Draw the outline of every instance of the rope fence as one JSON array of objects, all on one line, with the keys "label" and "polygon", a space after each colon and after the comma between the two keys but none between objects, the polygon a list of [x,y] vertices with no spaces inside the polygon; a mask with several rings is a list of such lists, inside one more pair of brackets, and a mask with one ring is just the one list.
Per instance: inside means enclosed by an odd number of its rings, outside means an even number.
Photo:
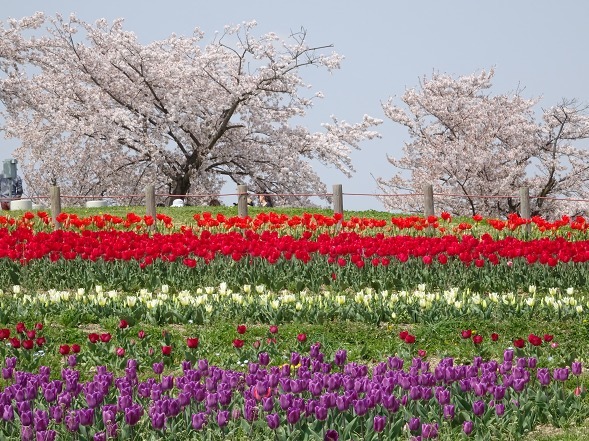
[{"label": "rope fence", "polygon": [[530,196],[528,187],[521,187],[518,195],[482,195],[447,193],[433,193],[433,185],[425,185],[421,193],[361,193],[343,192],[341,184],[334,184],[332,193],[250,193],[246,185],[237,185],[237,192],[209,194],[188,194],[182,195],[163,193],[155,193],[155,185],[149,185],[143,194],[113,195],[60,195],[60,187],[54,186],[50,187],[49,195],[40,195],[30,196],[24,195],[27,199],[2,197],[2,204],[10,203],[10,210],[23,210],[40,209],[39,201],[49,200],[52,217],[57,226],[56,218],[61,212],[62,200],[86,200],[86,207],[107,207],[110,201],[127,200],[129,206],[133,200],[144,202],[146,209],[146,214],[155,217],[157,212],[157,208],[165,205],[156,203],[157,198],[170,202],[179,198],[182,202],[197,199],[206,205],[221,205],[219,199],[224,198],[235,198],[239,217],[248,217],[249,198],[254,197],[263,198],[288,197],[324,197],[331,198],[334,213],[339,213],[343,215],[343,204],[344,196],[351,197],[397,198],[414,197],[423,197],[424,216],[434,215],[434,197],[455,198],[486,199],[518,199],[520,203],[520,217],[530,219],[530,199],[536,199],[582,203],[589,203],[589,199],[556,197],[550,196]]}]

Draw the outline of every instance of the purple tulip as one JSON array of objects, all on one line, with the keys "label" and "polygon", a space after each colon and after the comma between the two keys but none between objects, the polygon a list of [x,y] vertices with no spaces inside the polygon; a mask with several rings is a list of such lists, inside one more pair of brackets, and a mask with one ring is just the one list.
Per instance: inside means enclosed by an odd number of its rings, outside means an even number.
[{"label": "purple tulip", "polygon": [[103,423],[106,426],[115,422],[116,416],[116,405],[106,405],[102,407],[102,411]]},{"label": "purple tulip", "polygon": [[263,366],[267,366],[268,365],[270,361],[270,357],[268,353],[266,352],[261,352],[258,357],[259,364]]},{"label": "purple tulip", "polygon": [[153,363],[152,368],[155,374],[160,375],[163,373],[164,367],[164,363],[162,362],[158,362],[160,363]]},{"label": "purple tulip", "polygon": [[118,438],[118,425],[115,423],[106,426],[106,432],[107,438],[111,438],[115,439]]},{"label": "purple tulip", "polygon": [[280,395],[279,396],[279,404],[282,410],[286,410],[290,407],[292,406],[292,395],[290,394],[282,394]]},{"label": "purple tulip", "polygon": [[334,358],[334,363],[338,366],[342,367],[346,362],[347,358],[347,351],[343,350],[344,349],[340,349],[336,351]]},{"label": "purple tulip", "polygon": [[217,413],[217,422],[219,427],[224,427],[228,424],[229,418],[229,412],[226,410],[222,410]]},{"label": "purple tulip", "polygon": [[93,437],[93,441],[106,441],[106,433],[104,432],[97,432]]},{"label": "purple tulip", "polygon": [[4,406],[3,404],[2,419],[5,421],[13,421],[14,419],[14,410],[11,404],[5,404]]},{"label": "purple tulip", "polygon": [[317,396],[321,395],[323,391],[323,383],[319,381],[310,381],[308,385],[308,389],[311,393],[312,395]]},{"label": "purple tulip", "polygon": [[67,362],[70,367],[72,367],[76,366],[77,362],[77,358],[75,354],[70,354],[67,358]]},{"label": "purple tulip", "polygon": [[200,412],[192,415],[192,427],[193,429],[198,431],[202,429],[205,425],[207,421],[207,414],[204,412]]},{"label": "purple tulip", "polygon": [[2,377],[5,381],[6,380],[12,379],[14,371],[14,368],[10,367],[8,368],[2,368]]},{"label": "purple tulip", "polygon": [[445,388],[437,388],[435,392],[435,394],[436,398],[440,405],[442,405],[449,404],[450,400],[450,390]]},{"label": "purple tulip", "polygon": [[300,417],[300,410],[297,408],[292,407],[288,410],[287,415],[287,422],[292,425],[296,424],[299,421]]},{"label": "purple tulip", "polygon": [[49,423],[49,415],[47,411],[43,410],[38,410],[38,409],[34,411],[34,424],[35,430],[40,431],[46,431]]},{"label": "purple tulip", "polygon": [[478,400],[472,403],[472,410],[475,415],[478,416],[482,416],[485,410],[485,401],[481,400]]},{"label": "purple tulip", "polygon": [[365,415],[368,411],[368,407],[367,403],[365,399],[358,399],[353,402],[354,411],[356,415],[361,416]]},{"label": "purple tulip", "polygon": [[269,412],[273,411],[274,407],[274,398],[271,396],[267,397],[263,397],[262,400],[262,407],[265,412]]},{"label": "purple tulip", "polygon": [[57,432],[54,430],[45,430],[41,431],[38,431],[36,435],[36,441],[54,441],[56,438]]},{"label": "purple tulip", "polygon": [[174,382],[174,378],[173,374],[168,376],[163,376],[161,382],[162,390],[165,391],[170,390],[173,388]]},{"label": "purple tulip", "polygon": [[132,426],[137,424],[143,414],[143,408],[139,403],[135,403],[130,405],[124,409],[125,416],[125,420],[126,424]]},{"label": "purple tulip", "polygon": [[567,381],[569,376],[569,369],[570,368],[567,367],[563,368],[555,368],[553,371],[553,376],[555,380],[560,381]]},{"label": "purple tulip", "polygon": [[257,419],[258,417],[259,410],[255,402],[251,403],[246,402],[244,406],[244,418],[249,422],[251,422]]},{"label": "purple tulip", "polygon": [[128,395],[117,396],[117,411],[122,412],[132,404],[132,396]]},{"label": "purple tulip", "polygon": [[445,406],[444,404],[443,413],[444,419],[452,420],[455,416],[455,406],[451,404],[446,404]]},{"label": "purple tulip", "polygon": [[71,432],[77,432],[79,429],[80,423],[80,419],[79,415],[77,411],[72,410],[67,413],[67,414],[65,418],[65,422],[67,430]]},{"label": "purple tulip", "polygon": [[504,355],[503,360],[505,362],[511,363],[513,360],[514,354],[514,350],[512,349],[508,349],[504,351]]},{"label": "purple tulip", "polygon": [[58,404],[64,407],[65,408],[69,408],[71,405],[72,397],[70,393],[68,392],[64,392],[59,395],[57,400]]},{"label": "purple tulip", "polygon": [[208,374],[208,366],[209,368],[208,360],[204,359],[201,359],[197,361],[198,369],[202,373],[206,373],[207,376]]},{"label": "purple tulip", "polygon": [[437,438],[438,436],[438,424],[436,423],[426,423],[422,424],[422,439],[430,439]]},{"label": "purple tulip", "polygon": [[49,414],[50,416],[56,423],[61,424],[63,420],[64,416],[64,411],[63,407],[59,406],[51,406],[49,409]]},{"label": "purple tulip", "polygon": [[94,416],[94,409],[88,408],[84,408],[86,409],[81,409],[78,411],[80,422],[81,425],[85,426],[89,426],[93,424]]},{"label": "purple tulip", "polygon": [[322,406],[318,405],[320,406],[316,406],[314,410],[315,416],[319,421],[323,421],[327,419],[328,414],[328,410],[326,407]]},{"label": "purple tulip", "polygon": [[411,386],[410,389],[409,394],[409,398],[414,401],[419,400],[422,398],[421,392],[421,388],[417,386]]},{"label": "purple tulip", "polygon": [[301,360],[301,357],[299,353],[297,352],[292,352],[291,354],[290,361],[290,365],[295,366],[299,365]]},{"label": "purple tulip", "polygon": [[493,392],[493,396],[496,401],[502,400],[504,397],[506,392],[506,388],[505,387],[501,385],[496,385]]},{"label": "purple tulip", "polygon": [[375,432],[379,433],[383,431],[385,427],[386,423],[386,416],[375,415],[374,417],[373,424],[373,428]]},{"label": "purple tulip", "polygon": [[463,426],[463,431],[467,436],[470,435],[473,431],[474,427],[474,423],[471,421],[464,421]]},{"label": "purple tulip", "polygon": [[419,418],[417,417],[411,417],[408,423],[408,427],[411,432],[415,432],[419,430],[421,423]]},{"label": "purple tulip", "polygon": [[280,424],[280,417],[278,414],[274,413],[275,414],[270,414],[266,416],[266,420],[269,428],[272,430],[274,430],[278,428]]},{"label": "purple tulip", "polygon": [[31,411],[27,410],[28,411],[20,412],[19,410],[20,421],[21,419],[21,425],[25,426],[29,426],[32,425],[33,421],[33,415]]},{"label": "purple tulip", "polygon": [[338,431],[334,429],[331,429],[327,430],[324,437],[324,441],[338,441],[339,437]]},{"label": "purple tulip", "polygon": [[582,363],[576,361],[571,363],[571,368],[573,375],[578,376],[580,376],[582,372]]},{"label": "purple tulip", "polygon": [[505,405],[502,403],[497,403],[495,406],[496,415],[498,416],[502,416],[504,414],[505,410]]},{"label": "purple tulip", "polygon": [[536,357],[530,357],[529,359],[528,357],[527,364],[528,368],[533,369],[535,369],[538,361]]},{"label": "purple tulip", "polygon": [[310,349],[309,354],[311,358],[318,358],[319,356],[321,347],[320,343],[315,343],[311,345]]},{"label": "purple tulip", "polygon": [[29,426],[21,426],[21,441],[33,441],[35,436],[34,429],[32,426],[28,425]]},{"label": "purple tulip", "polygon": [[154,412],[151,415],[151,420],[152,428],[156,430],[160,430],[164,429],[166,420],[166,417],[164,413]]}]

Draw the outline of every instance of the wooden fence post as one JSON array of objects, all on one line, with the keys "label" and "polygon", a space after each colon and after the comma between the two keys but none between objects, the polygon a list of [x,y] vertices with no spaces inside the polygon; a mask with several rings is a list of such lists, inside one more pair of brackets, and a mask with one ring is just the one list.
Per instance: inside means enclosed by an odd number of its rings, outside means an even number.
[{"label": "wooden fence post", "polygon": [[145,190],[146,210],[146,215],[152,217],[154,222],[149,228],[150,231],[156,231],[156,208],[155,189],[155,185],[148,185]]},{"label": "wooden fence post", "polygon": [[57,218],[61,212],[60,188],[57,186],[50,186],[50,195],[51,215],[55,230],[61,229],[61,224],[57,220]]},{"label": "wooden fence post", "polygon": [[[520,187],[520,217],[524,219],[530,219],[531,217],[529,190],[529,187]],[[531,232],[531,224],[527,223],[525,226],[525,232],[526,238]]]},{"label": "wooden fence post", "polygon": [[247,185],[237,185],[238,201],[238,217],[246,217],[248,216]]},{"label": "wooden fence post", "polygon": [[424,215],[427,219],[428,216],[433,216],[434,214],[433,186],[431,184],[427,184],[423,186],[424,200]]},{"label": "wooden fence post", "polygon": [[344,211],[343,206],[343,193],[342,184],[334,184],[333,187],[333,208],[334,214],[338,213],[343,215]]}]

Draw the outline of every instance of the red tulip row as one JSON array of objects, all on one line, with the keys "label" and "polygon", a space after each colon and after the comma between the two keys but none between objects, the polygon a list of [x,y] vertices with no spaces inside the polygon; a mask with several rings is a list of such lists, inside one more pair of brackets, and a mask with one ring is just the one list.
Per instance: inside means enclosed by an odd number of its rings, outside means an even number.
[{"label": "red tulip row", "polygon": [[273,264],[282,259],[295,259],[307,263],[314,257],[323,256],[329,262],[344,266],[350,262],[359,267],[369,264],[376,265],[388,265],[392,259],[404,262],[411,258],[419,258],[426,264],[431,264],[435,259],[443,265],[451,259],[460,261],[467,265],[483,266],[488,263],[495,265],[501,260],[526,259],[529,264],[537,262],[554,267],[559,262],[583,263],[589,260],[589,240],[569,241],[561,237],[536,239],[526,241],[511,237],[496,239],[485,233],[479,238],[467,235],[460,237],[449,235],[438,237],[386,236],[381,233],[371,236],[365,236],[355,232],[342,232],[332,235],[324,233],[314,236],[307,230],[299,238],[267,230],[259,232],[248,230],[241,232],[212,233],[205,230],[196,235],[191,229],[176,233],[151,235],[134,232],[112,231],[60,231],[35,233],[28,228],[22,227],[12,231],[0,228],[0,258],[7,258],[25,263],[32,260],[48,258],[53,261],[61,259],[70,260],[77,258],[94,261],[135,260],[147,265],[158,259],[164,261],[184,260],[186,266],[193,266],[199,258],[207,263],[219,256],[230,256],[236,261],[246,257],[263,259]]},{"label": "red tulip row", "polygon": [[[551,234],[562,232],[566,228],[568,234],[575,232],[585,233],[589,228],[589,223],[582,215],[572,218],[565,216],[554,221],[549,221],[538,216],[525,219],[516,214],[511,214],[505,219],[484,218],[480,215],[473,215],[470,221],[453,222],[450,214],[445,212],[438,216],[425,217],[416,215],[391,217],[390,222],[380,219],[353,216],[346,220],[340,213],[329,216],[317,213],[307,213],[290,216],[273,212],[258,214],[254,217],[225,216],[222,212],[214,215],[208,212],[193,214],[194,224],[180,226],[179,229],[214,229],[218,231],[237,230],[252,230],[257,231],[263,229],[288,231],[294,228],[299,228],[310,231],[329,231],[337,225],[340,231],[373,231],[392,232],[405,231],[418,232],[426,230],[435,231],[439,234],[456,233],[461,234],[482,225],[492,231],[504,232],[518,230],[522,225],[531,224],[540,234]],[[172,231],[175,223],[170,216],[160,213],[154,217],[129,213],[123,217],[105,214],[81,217],[74,213],[61,213],[56,219],[64,229],[78,231],[89,230],[103,230],[144,231],[155,224]],[[0,228],[5,227],[13,228],[23,226],[34,229],[41,225],[51,226],[51,217],[45,212],[39,211],[35,213],[26,212],[19,219],[0,215]]]}]

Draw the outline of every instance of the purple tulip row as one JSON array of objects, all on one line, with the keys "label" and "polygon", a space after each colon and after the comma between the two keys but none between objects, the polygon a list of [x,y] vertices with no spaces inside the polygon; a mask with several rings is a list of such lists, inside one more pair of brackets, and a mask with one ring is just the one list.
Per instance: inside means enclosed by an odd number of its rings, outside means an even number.
[{"label": "purple tulip row", "polygon": [[[391,435],[400,430],[422,438],[436,438],[441,423],[445,421],[456,430],[471,434],[485,412],[492,407],[498,419],[511,407],[520,405],[517,401],[528,386],[547,389],[551,382],[567,382],[571,373],[578,377],[582,371],[582,364],[576,361],[571,366],[552,370],[537,367],[536,358],[515,358],[512,350],[506,350],[502,361],[485,361],[476,356],[470,365],[455,365],[453,358],[442,359],[434,368],[420,358],[414,358],[408,367],[400,357],[392,357],[371,367],[347,361],[346,351],[338,350],[332,362],[327,362],[319,344],[313,344],[308,357],[293,351],[288,364],[271,367],[268,353],[260,353],[258,363],[249,363],[245,372],[222,369],[203,359],[194,364],[184,360],[181,375],[164,375],[164,363],[155,363],[151,368],[154,375],[140,382],[138,362],[129,358],[123,376],[117,377],[104,366],[97,366],[93,380],[80,382],[80,371],[70,366],[62,370],[60,379],[52,379],[49,367],[41,366],[38,373],[18,371],[15,357],[6,358],[3,373],[7,383],[0,393],[0,434],[6,439],[54,439],[59,433],[87,431],[96,440],[106,440],[134,430],[181,431],[224,430],[243,418],[249,423],[264,419],[269,430],[290,432],[305,425],[321,426],[325,439],[338,439],[336,427],[356,416],[372,421],[371,430]],[[415,413],[419,407],[434,417],[423,422]],[[461,412],[467,412],[471,418],[457,417]]]}]

